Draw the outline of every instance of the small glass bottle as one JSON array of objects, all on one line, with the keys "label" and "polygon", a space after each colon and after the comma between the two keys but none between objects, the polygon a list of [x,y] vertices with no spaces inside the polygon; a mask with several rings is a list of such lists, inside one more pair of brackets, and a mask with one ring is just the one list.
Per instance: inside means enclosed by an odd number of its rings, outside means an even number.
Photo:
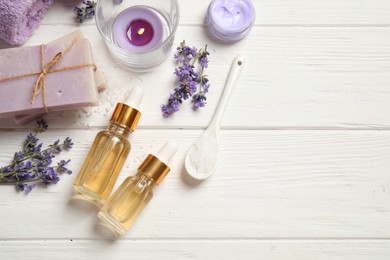
[{"label": "small glass bottle", "polygon": [[136,174],[125,179],[125,180],[110,198],[98,214],[98,217],[104,225],[113,231],[118,235],[123,235],[135,221],[138,216],[153,196],[153,188],[162,181],[170,170],[167,164],[176,152],[177,146],[171,142],[166,142],[159,152],[155,155],[149,154],[139,167]]},{"label": "small glass bottle", "polygon": [[143,90],[138,87],[134,87],[131,91],[126,103],[118,103],[111,118],[108,128],[99,132],[96,137],[81,169],[80,170],[73,186],[73,190],[76,194],[75,197],[91,201],[101,206],[106,202],[114,186],[118,176],[131,149],[131,145],[128,139],[129,135],[134,131],[138,123],[141,113],[137,108],[143,96]]}]

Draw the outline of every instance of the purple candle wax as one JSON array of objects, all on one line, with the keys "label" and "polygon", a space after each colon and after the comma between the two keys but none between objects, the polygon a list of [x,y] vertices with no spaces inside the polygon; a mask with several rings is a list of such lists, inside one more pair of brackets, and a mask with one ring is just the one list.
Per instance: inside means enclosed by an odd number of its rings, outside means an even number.
[{"label": "purple candle wax", "polygon": [[158,46],[162,42],[163,36],[163,27],[161,19],[158,16],[152,9],[141,6],[135,6],[123,10],[117,17],[113,26],[113,31],[115,42],[122,48],[134,52],[141,52],[150,50]]},{"label": "purple candle wax", "polygon": [[249,0],[213,0],[210,4],[208,10],[208,21],[209,29],[215,36],[221,40],[229,42],[239,40],[246,36],[249,32],[254,23],[255,17],[255,11],[251,1]]},{"label": "purple candle wax", "polygon": [[127,36],[132,45],[139,46],[143,46],[147,44],[152,40],[154,35],[154,31],[153,28],[149,22],[142,19],[138,19],[132,21],[127,31]]}]

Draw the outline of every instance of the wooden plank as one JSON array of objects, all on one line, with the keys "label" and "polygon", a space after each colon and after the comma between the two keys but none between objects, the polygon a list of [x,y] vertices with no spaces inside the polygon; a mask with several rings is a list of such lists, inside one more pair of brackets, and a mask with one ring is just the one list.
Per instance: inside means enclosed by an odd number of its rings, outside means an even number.
[{"label": "wooden plank", "polygon": [[[388,177],[390,146],[390,131],[259,131],[231,130],[222,132],[219,167],[212,177],[201,183],[192,182],[184,172],[183,163],[187,149],[200,134],[201,130],[139,130],[132,137],[133,149],[116,185],[121,183],[125,177],[133,173],[146,154],[156,149],[166,140],[173,140],[179,143],[179,151],[172,166],[172,171],[156,191],[155,197],[125,237],[130,238],[220,238],[224,237],[236,239],[281,238],[390,238],[390,228],[387,224],[390,219],[390,182]],[[27,196],[16,192],[13,187],[0,186],[0,228],[0,239],[61,238],[96,238],[96,209],[71,202],[71,186],[77,174],[70,176],[63,176],[60,183],[46,189],[37,189]],[[44,143],[71,135],[75,142],[75,149],[62,157],[72,159],[72,168],[77,173],[85,157],[96,130],[50,130],[41,136]],[[24,135],[23,131],[0,133],[0,163],[5,164]]]},{"label": "wooden plank", "polygon": [[[256,25],[390,25],[390,3],[386,0],[346,0],[332,1],[310,0],[291,0],[287,1],[279,0],[273,0],[263,1],[251,0],[255,8],[257,17],[256,21]],[[200,0],[196,1],[179,1],[180,9],[180,25],[203,25],[205,22],[209,0]],[[76,27],[78,23],[72,9],[79,1],[56,1],[43,21],[46,24],[71,24]],[[86,24],[94,24],[94,18],[84,23]]]},{"label": "wooden plank", "polygon": [[[108,88],[101,96],[99,107],[54,113],[48,117],[57,128],[74,127],[79,128],[104,126],[109,118],[116,103],[124,100],[131,87],[137,85],[144,87],[146,94],[141,109],[145,112],[140,121],[140,127],[149,128],[181,128],[206,127],[214,112],[223,88],[231,62],[238,52],[247,57],[247,63],[232,98],[223,122],[223,127],[228,128],[244,127],[249,128],[301,128],[390,129],[390,119],[387,115],[390,110],[390,93],[388,89],[390,78],[390,47],[387,43],[390,39],[390,28],[255,28],[248,38],[236,44],[228,46],[211,41],[199,27],[182,27],[176,38],[175,45],[185,38],[190,45],[201,46],[208,42],[211,55],[210,67],[207,71],[212,85],[208,98],[208,107],[193,113],[189,100],[181,106],[181,111],[170,118],[163,117],[159,105],[165,102],[177,83],[172,75],[175,65],[171,57],[156,71],[142,74],[126,71],[113,62],[95,27],[87,26],[82,30],[92,42],[97,63],[106,76]],[[75,30],[73,26],[43,25],[31,39],[28,44],[38,44]],[[13,121],[1,119],[0,127],[14,127]]]},{"label": "wooden plank", "polygon": [[249,259],[318,259],[322,260],[345,259],[363,260],[386,259],[390,253],[390,244],[388,240],[380,241],[360,240],[356,241],[342,240],[319,241],[313,240],[292,241],[286,240],[277,241],[273,240],[255,241],[238,241],[192,240],[188,241],[184,240],[120,240],[115,242],[109,241],[92,241],[65,239],[64,240],[34,241],[0,241],[0,259],[23,259],[27,260],[42,259],[43,255],[55,256],[57,260],[78,259],[122,259],[126,260],[130,258],[139,259],[159,259],[163,260],[176,259],[210,259],[221,260],[242,258]]},{"label": "wooden plank", "polygon": [[[45,144],[68,135],[75,139],[75,149],[59,158],[71,158],[74,175],[66,176],[55,186],[37,189],[28,195],[17,193],[13,187],[0,186],[0,259],[41,259],[44,254],[56,259],[276,259],[387,259],[390,254],[389,202],[390,180],[388,176],[390,147],[389,95],[390,69],[390,2],[386,0],[344,0],[332,1],[310,0],[253,0],[257,11],[256,25],[246,40],[230,45],[222,45],[209,38],[204,20],[209,0],[181,1],[181,23],[176,36],[175,46],[184,38],[191,45],[202,46],[207,43],[212,56],[208,73],[213,84],[206,109],[196,114],[187,105],[172,118],[162,118],[158,105],[165,101],[175,84],[172,74],[175,65],[170,58],[156,72],[141,74],[125,71],[112,61],[94,25],[93,19],[79,26],[71,9],[79,0],[55,1],[40,27],[26,45],[41,44],[79,28],[91,39],[98,65],[102,68],[108,80],[109,89],[101,95],[99,107],[67,111],[47,115],[51,129],[40,137]],[[133,85],[143,85],[147,94],[142,105],[143,115],[138,129],[132,136],[133,149],[117,184],[133,173],[146,154],[157,149],[166,139],[179,142],[179,150],[170,174],[156,190],[155,197],[128,233],[117,241],[107,241],[97,233],[97,209],[71,201],[71,186],[97,131],[105,125],[117,101],[122,101]],[[207,125],[217,105],[231,60],[238,52],[248,57],[248,62],[225,117],[221,134],[220,164],[215,174],[202,183],[192,181],[184,172],[183,161],[189,147]],[[20,145],[30,126],[17,129],[10,119],[0,119],[0,166],[6,164]],[[1,42],[0,48],[10,47]]]}]

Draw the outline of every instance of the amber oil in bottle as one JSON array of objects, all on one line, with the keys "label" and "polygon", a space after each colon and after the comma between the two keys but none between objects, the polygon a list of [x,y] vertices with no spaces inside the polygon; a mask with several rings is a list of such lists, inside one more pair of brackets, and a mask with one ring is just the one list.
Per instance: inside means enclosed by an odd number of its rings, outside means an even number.
[{"label": "amber oil in bottle", "polygon": [[155,155],[149,154],[139,167],[137,173],[133,176],[128,177],[113,194],[98,214],[98,217],[104,225],[113,231],[117,235],[122,235],[129,229],[143,209],[153,197],[153,188],[163,180],[170,170],[167,164],[176,152],[177,146],[171,142],[166,142],[159,152]]},{"label": "amber oil in bottle", "polygon": [[96,137],[92,145],[84,163],[76,178],[73,188],[76,198],[84,199],[95,203],[101,206],[106,202],[114,186],[118,176],[122,168],[131,149],[131,145],[128,139],[130,134],[134,131],[138,123],[141,114],[137,108],[143,96],[143,90],[138,87],[134,87],[130,93],[126,103],[118,103],[110,120],[108,128],[99,132]]}]

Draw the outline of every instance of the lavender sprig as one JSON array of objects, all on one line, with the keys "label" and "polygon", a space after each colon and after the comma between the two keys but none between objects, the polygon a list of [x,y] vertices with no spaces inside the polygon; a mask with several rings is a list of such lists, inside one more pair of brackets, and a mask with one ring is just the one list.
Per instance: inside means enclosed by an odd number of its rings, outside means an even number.
[{"label": "lavender sprig", "polygon": [[[208,66],[209,59],[208,58],[209,54],[207,51],[207,44],[204,49],[197,50],[195,47],[188,47],[183,40],[177,48],[177,51],[174,56],[175,60],[179,63],[179,67],[175,68],[174,74],[178,78],[179,86],[175,88],[174,93],[171,93],[167,103],[160,106],[164,116],[168,116],[179,110],[179,105],[183,103],[183,100],[187,100],[192,96],[193,108],[195,110],[206,105],[206,101],[207,99],[205,95],[208,92],[210,85],[208,78],[204,73],[204,71]],[[200,68],[200,71],[196,70],[196,66]]]},{"label": "lavender sprig", "polygon": [[85,19],[93,17],[95,15],[95,11],[96,3],[93,1],[83,1],[84,6],[82,7],[74,7],[74,12],[76,13],[80,23],[83,23]]},{"label": "lavender sprig", "polygon": [[70,150],[73,145],[72,141],[68,136],[61,144],[60,140],[56,140],[53,144],[49,145],[46,149],[42,150],[42,143],[38,143],[39,139],[36,137],[38,133],[41,133],[47,130],[48,126],[46,122],[42,120],[39,120],[36,127],[33,132],[28,134],[23,146],[22,151],[19,151],[14,154],[12,162],[8,166],[0,167],[0,184],[14,184],[19,191],[24,191],[28,193],[38,184],[48,185],[57,183],[60,180],[59,173],[67,173],[71,175],[72,171],[66,167],[70,160],[62,160],[56,164],[58,166],[51,166],[52,159],[63,150]]}]

